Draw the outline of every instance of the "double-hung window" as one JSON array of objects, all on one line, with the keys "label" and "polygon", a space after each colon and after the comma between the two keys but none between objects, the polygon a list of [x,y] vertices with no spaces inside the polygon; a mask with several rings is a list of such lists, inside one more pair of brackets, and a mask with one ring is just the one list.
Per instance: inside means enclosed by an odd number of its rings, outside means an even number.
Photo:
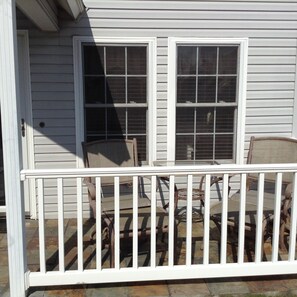
[{"label": "double-hung window", "polygon": [[[173,42],[175,59],[169,59],[169,63],[174,63],[174,78],[171,74],[171,85],[174,85],[170,100],[174,100],[174,104],[175,126],[175,136],[171,135],[172,140],[175,144],[174,148],[169,146],[169,156],[177,161],[188,160],[201,160],[225,162],[235,162],[242,140],[240,136],[244,119],[241,118],[244,98],[242,91],[243,69],[244,65],[241,63],[243,52],[240,44],[232,43],[211,43],[203,42],[191,43]],[[173,108],[168,106],[169,110]]]},{"label": "double-hung window", "polygon": [[149,88],[149,48],[148,44],[127,44],[113,43],[107,44],[82,43],[82,50],[83,103],[84,121],[84,134],[85,141],[90,141],[104,139],[128,139],[137,138],[138,154],[139,160],[143,163],[148,162],[148,147],[149,99],[153,95]]}]

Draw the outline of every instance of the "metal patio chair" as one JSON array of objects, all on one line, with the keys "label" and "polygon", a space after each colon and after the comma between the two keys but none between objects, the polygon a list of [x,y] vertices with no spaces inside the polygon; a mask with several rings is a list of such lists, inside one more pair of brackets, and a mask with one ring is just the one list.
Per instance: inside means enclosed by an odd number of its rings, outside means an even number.
[{"label": "metal patio chair", "polygon": [[[293,163],[297,163],[297,139],[278,137],[251,137],[247,161],[247,164],[270,164]],[[276,174],[265,174],[264,191],[263,216],[263,224],[262,237],[263,243],[270,234],[270,228],[274,218],[275,186]],[[245,223],[245,229],[250,231],[255,235],[256,226],[257,204],[257,198],[258,194],[257,187],[258,174],[248,174],[247,179],[246,204]],[[285,224],[288,219],[289,212],[286,211],[290,194],[285,194],[286,187],[289,188],[292,181],[292,173],[284,173],[282,180],[282,187],[280,229],[280,233],[279,244],[281,249],[285,249]],[[228,199],[228,226],[238,227],[239,223],[240,194],[238,191]],[[220,202],[211,207],[210,212],[211,218],[220,229],[222,202]]]},{"label": "metal patio chair", "polygon": [[[84,153],[85,167],[94,168],[125,167],[133,167],[138,166],[137,149],[136,139],[131,140],[117,139],[111,140],[100,140],[82,144]],[[105,227],[102,233],[105,238],[104,243],[108,245],[110,254],[110,266],[114,267],[114,184],[114,177],[101,177],[101,190],[102,195],[101,200],[102,220]],[[133,195],[132,190],[133,176],[124,176],[120,178],[120,232],[120,238],[128,238],[133,236]],[[142,192],[143,187],[142,178],[139,178],[138,217],[138,236],[145,237],[151,234],[151,202],[149,198],[145,196]],[[156,212],[156,233],[168,233],[168,215],[164,208],[157,207]],[[95,218],[96,216],[96,193],[95,178],[85,178],[85,183],[88,188],[88,195],[91,209]]]}]

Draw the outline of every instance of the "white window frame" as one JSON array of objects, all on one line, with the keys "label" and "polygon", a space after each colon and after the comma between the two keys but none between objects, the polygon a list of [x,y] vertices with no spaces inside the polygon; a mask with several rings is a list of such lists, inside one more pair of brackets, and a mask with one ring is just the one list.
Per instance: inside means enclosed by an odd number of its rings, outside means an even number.
[{"label": "white window frame", "polygon": [[73,40],[74,56],[73,54],[74,72],[75,113],[76,131],[76,141],[77,163],[77,167],[80,168],[84,167],[81,143],[85,139],[84,118],[84,105],[83,82],[83,71],[82,48],[84,43],[104,44],[113,45],[131,45],[146,44],[148,48],[147,65],[147,75],[148,79],[147,88],[148,107],[147,120],[147,161],[150,166],[156,157],[156,110],[156,38],[152,37],[145,38],[131,37],[124,38],[124,37],[99,38],[87,36],[74,36]]},{"label": "white window frame", "polygon": [[239,62],[238,85],[238,109],[236,125],[236,135],[235,162],[238,164],[243,164],[244,160],[245,121],[246,113],[246,95],[247,73],[248,45],[248,38],[216,38],[212,39],[204,38],[180,38],[170,37],[168,40],[168,103],[167,107],[168,109],[167,132],[167,157],[168,161],[175,161],[176,139],[176,87],[177,57],[177,45],[186,45],[191,44],[197,46],[201,45],[220,46],[222,45],[239,46]]}]

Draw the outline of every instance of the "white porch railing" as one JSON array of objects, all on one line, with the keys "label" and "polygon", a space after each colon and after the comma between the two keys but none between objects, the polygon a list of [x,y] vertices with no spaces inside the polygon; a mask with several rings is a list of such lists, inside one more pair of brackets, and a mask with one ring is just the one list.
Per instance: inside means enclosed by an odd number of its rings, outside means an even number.
[{"label": "white porch railing", "polygon": [[[29,286],[59,285],[88,283],[99,283],[175,279],[245,276],[258,275],[286,274],[297,273],[296,250],[297,194],[297,164],[268,165],[227,165],[152,167],[92,169],[54,170],[21,170],[21,180],[32,179],[36,180],[38,199],[39,223],[39,253],[40,271],[28,273],[28,280]],[[114,177],[114,205],[115,209],[114,214],[115,264],[114,268],[103,268],[102,263],[101,218],[100,203],[98,207],[96,216],[96,229],[101,231],[96,232],[96,268],[87,270],[84,266],[83,251],[84,247],[83,236],[83,178],[88,177],[95,177],[97,185],[97,197],[100,197],[100,178],[108,176]],[[168,260],[161,266],[156,265],[156,233],[151,232],[150,249],[150,264],[145,267],[138,266],[137,205],[137,177],[149,177],[151,181],[150,193],[151,205],[151,225],[152,231],[156,223],[156,179],[161,176],[169,176],[169,188],[168,192],[169,200],[169,228],[167,250]],[[134,198],[132,261],[131,267],[120,267],[120,253],[121,243],[119,234],[120,196],[118,179],[122,176],[134,176],[133,194]],[[58,271],[47,271],[46,266],[45,223],[44,200],[44,182],[48,179],[55,179],[58,199]],[[77,270],[68,270],[65,265],[65,250],[63,192],[63,181],[68,179],[75,179],[77,188]],[[245,202],[246,178],[249,173],[259,173],[257,224],[255,239],[254,257],[252,261],[245,261]],[[174,227],[175,223],[174,204],[175,182],[178,177],[187,177],[188,198],[186,210],[185,260],[182,265],[176,264],[174,259],[176,250]],[[227,258],[228,230],[227,223],[229,175],[231,175],[238,175],[241,192],[240,216],[238,232],[237,261],[228,264]],[[193,245],[192,198],[193,176],[205,176],[205,200],[203,222],[203,258],[198,265],[192,261]],[[266,173],[277,173],[274,216],[275,220],[272,237],[271,259],[263,261],[262,256],[263,249],[262,238],[262,223],[264,181]],[[211,206],[210,195],[211,176],[223,176],[222,185],[222,216],[220,237],[218,241],[220,245],[219,263],[211,263],[210,258],[210,210]],[[279,260],[279,224],[281,197],[281,178],[283,173],[293,172],[293,188],[291,214],[291,222],[287,255],[285,259]]]}]

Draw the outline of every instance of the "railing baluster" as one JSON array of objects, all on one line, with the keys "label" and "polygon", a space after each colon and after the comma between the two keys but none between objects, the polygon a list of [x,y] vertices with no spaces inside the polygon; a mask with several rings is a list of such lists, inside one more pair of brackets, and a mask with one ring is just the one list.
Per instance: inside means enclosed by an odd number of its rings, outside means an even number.
[{"label": "railing baluster", "polygon": [[101,206],[101,180],[100,176],[95,178],[96,190],[96,269],[101,270],[102,268],[102,251],[101,253],[102,247],[102,234],[101,215],[102,211]]},{"label": "railing baluster", "polygon": [[225,264],[226,263],[227,249],[227,227],[228,207],[228,186],[229,188],[228,181],[229,175],[224,173],[223,178],[223,187],[222,191],[223,193],[222,208],[222,212],[221,231],[221,247],[220,260],[221,264]]},{"label": "railing baluster", "polygon": [[40,267],[40,272],[45,274],[46,270],[45,247],[45,226],[44,205],[44,190],[43,179],[39,179],[37,180],[38,188],[38,204],[39,224],[39,247]]},{"label": "railing baluster", "polygon": [[171,175],[170,174],[169,187],[169,231],[168,250],[168,265],[173,267],[174,263],[174,252],[175,254],[174,239],[175,226],[174,222],[175,218],[174,219],[175,190],[175,177]]},{"label": "railing baluster", "polygon": [[77,178],[77,251],[78,267],[78,271],[82,272],[83,270],[83,218],[82,199],[82,180],[81,178]]},{"label": "railing baluster", "polygon": [[289,253],[288,257],[289,261],[293,261],[295,260],[296,246],[296,241],[297,221],[297,173],[294,173],[293,185],[292,189],[292,193],[291,212],[291,223],[290,228],[289,247]]},{"label": "railing baluster", "polygon": [[264,173],[259,173],[258,186],[258,193],[257,200],[258,202],[257,207],[256,228],[256,234],[255,255],[255,262],[260,264],[262,256],[263,229],[263,210],[264,190],[264,177],[265,177]]},{"label": "railing baluster", "polygon": [[238,235],[239,239],[238,248],[238,263],[241,264],[244,262],[244,251],[245,231],[245,219],[246,199],[246,183],[247,175],[245,174],[241,174],[240,183],[240,204],[239,223],[239,230]]},{"label": "railing baluster", "polygon": [[133,258],[133,268],[137,268],[138,266],[138,176],[133,176],[133,254],[132,252]]},{"label": "railing baluster", "polygon": [[188,175],[187,188],[187,216],[186,239],[186,265],[189,266],[191,265],[192,253],[192,197],[193,179],[193,175]]},{"label": "railing baluster", "polygon": [[151,177],[151,267],[154,268],[156,267],[156,177],[155,175]]},{"label": "railing baluster", "polygon": [[59,269],[60,273],[65,271],[64,254],[65,256],[64,249],[64,204],[63,185],[63,179],[58,177],[57,182],[58,204],[58,232],[59,252]]},{"label": "railing baluster", "polygon": [[114,176],[114,210],[115,208],[114,215],[114,252],[114,256],[115,268],[118,269],[120,268],[120,197],[119,178],[117,175],[115,178]]},{"label": "railing baluster", "polygon": [[208,173],[205,177],[205,188],[204,207],[204,228],[203,247],[203,264],[205,265],[209,264],[209,242],[210,222],[210,183],[211,177]]},{"label": "railing baluster", "polygon": [[275,195],[274,215],[273,226],[272,247],[272,262],[277,262],[278,258],[279,245],[280,217],[281,204],[282,184],[282,173],[278,173],[276,174]]}]

